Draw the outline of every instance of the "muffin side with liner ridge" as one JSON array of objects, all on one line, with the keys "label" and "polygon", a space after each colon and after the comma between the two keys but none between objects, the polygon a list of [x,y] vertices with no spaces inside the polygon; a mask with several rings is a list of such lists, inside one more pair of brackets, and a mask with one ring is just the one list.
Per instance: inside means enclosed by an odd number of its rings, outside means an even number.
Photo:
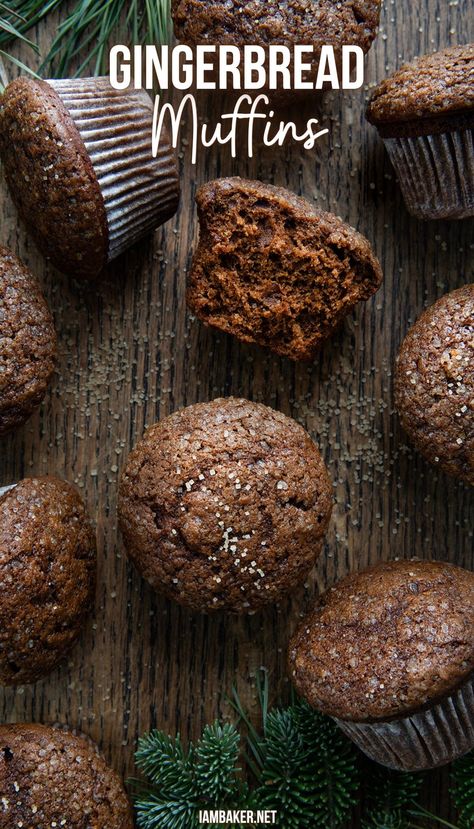
[{"label": "muffin side with liner ridge", "polygon": [[366,754],[384,765],[407,770],[435,767],[449,762],[474,748],[474,573],[444,562],[396,560],[348,576],[326,592],[298,628],[290,641],[289,662],[293,681],[298,692],[314,707],[335,719],[344,731]]},{"label": "muffin side with liner ridge", "polygon": [[0,829],[11,829],[22,826],[28,829],[44,829],[48,827],[65,827],[75,829],[133,829],[132,810],[120,778],[105,762],[94,743],[89,739],[63,728],[36,724],[1,724],[0,729],[0,797],[2,808],[0,815]]},{"label": "muffin side with liner ridge", "polygon": [[84,505],[76,489],[68,483],[53,477],[24,479],[0,495],[0,684],[17,685],[34,682],[50,673],[70,651],[78,638],[92,608],[96,576],[96,541]]},{"label": "muffin side with liner ridge", "polygon": [[106,77],[47,81],[21,77],[10,84],[0,99],[0,153],[10,191],[20,213],[43,253],[63,272],[84,277],[96,277],[112,259],[173,216],[177,209],[179,194],[177,162],[166,131],[162,133],[157,158],[152,157],[153,102],[143,90],[116,91]]},{"label": "muffin side with liner ridge", "polygon": [[[200,44],[234,45],[242,49],[249,44],[261,46],[266,49],[271,45],[283,45],[291,48],[296,45],[311,45],[314,49],[314,55],[305,57],[315,72],[323,44],[334,46],[336,62],[340,62],[343,45],[356,45],[361,47],[364,53],[368,52],[376,35],[380,14],[380,0],[338,0],[317,0],[269,0],[263,3],[244,0],[172,0],[171,9],[176,40],[194,47]],[[287,98],[294,93],[279,89],[278,94]]]},{"label": "muffin side with liner ridge", "polygon": [[20,260],[4,247],[0,245],[0,436],[22,425],[42,402],[54,372],[56,360],[56,336],[52,317],[37,278]]},{"label": "muffin side with liner ridge", "polygon": [[200,226],[199,244],[194,256],[188,282],[187,303],[201,321],[242,341],[266,346],[276,353],[294,360],[308,360],[314,357],[324,341],[330,337],[359,301],[367,300],[379,289],[382,279],[381,268],[367,240],[336,216],[318,210],[305,200],[282,188],[236,177],[212,181],[202,186],[196,196]]},{"label": "muffin side with liner ridge", "polygon": [[139,571],[155,590],[197,611],[226,610],[239,613],[251,612],[276,601],[302,583],[320,554],[333,503],[331,482],[318,449],[303,428],[290,418],[265,406],[236,398],[227,398],[194,405],[177,412],[148,429],[143,439],[130,454],[119,487],[119,520],[127,552]]},{"label": "muffin side with liner ridge", "polygon": [[432,54],[427,54],[403,66],[379,85],[372,94],[367,111],[367,119],[376,126],[382,138],[398,177],[407,208],[415,216],[420,219],[465,218],[474,214],[474,43],[461,46],[454,46]]},{"label": "muffin side with liner ridge", "polygon": [[395,402],[403,429],[415,446],[429,462],[469,484],[474,485],[474,284],[468,284],[443,296],[423,313],[406,335],[397,358],[395,378]]}]

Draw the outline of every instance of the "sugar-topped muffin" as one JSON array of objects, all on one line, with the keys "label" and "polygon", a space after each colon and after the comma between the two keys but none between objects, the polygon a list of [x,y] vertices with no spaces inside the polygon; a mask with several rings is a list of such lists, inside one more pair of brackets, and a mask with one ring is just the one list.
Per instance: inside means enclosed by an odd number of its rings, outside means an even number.
[{"label": "sugar-topped muffin", "polygon": [[227,398],[194,405],[177,412],[151,427],[129,457],[120,482],[119,497],[120,525],[128,554],[146,580],[159,592],[195,610],[249,612],[276,601],[303,581],[320,554],[332,507],[332,486],[319,451],[305,430],[292,419],[265,406],[241,399]]}]

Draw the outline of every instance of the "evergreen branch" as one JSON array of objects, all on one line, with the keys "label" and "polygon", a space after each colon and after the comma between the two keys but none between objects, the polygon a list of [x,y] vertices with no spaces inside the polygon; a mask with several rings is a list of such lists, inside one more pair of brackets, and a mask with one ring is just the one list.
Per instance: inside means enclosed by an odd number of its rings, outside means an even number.
[{"label": "evergreen branch", "polygon": [[[128,45],[139,44],[163,44],[168,42],[171,34],[171,19],[170,0],[148,0],[144,2],[121,0],[78,0],[69,13],[59,24],[56,35],[40,70],[50,76],[57,77],[69,76],[73,63],[77,66],[74,76],[78,77],[87,71],[97,75],[106,73],[108,69],[108,54],[110,46],[115,42],[122,42]],[[62,0],[49,0],[45,3],[35,0],[13,0],[8,5],[0,3],[0,14],[4,25],[0,27],[0,44],[19,38],[26,40],[25,33],[63,5]],[[30,40],[29,45],[38,50]]]},{"label": "evergreen branch", "polygon": [[473,753],[453,765],[454,796],[462,822],[456,826],[429,813],[417,803],[424,775],[395,772],[364,759],[332,720],[315,711],[304,701],[293,697],[291,705],[269,709],[268,675],[264,672],[257,676],[257,692],[261,715],[261,730],[256,729],[235,688],[231,703],[246,731],[247,753],[257,782],[251,790],[241,778],[239,765],[240,747],[239,731],[234,725],[216,722],[206,727],[199,741],[185,751],[179,737],[172,738],[156,731],[140,739],[136,757],[138,766],[146,777],[146,781],[131,781],[139,829],[198,829],[198,810],[269,809],[278,811],[278,825],[286,829],[341,829],[349,819],[363,772],[369,809],[360,822],[362,829],[423,829],[417,824],[427,822],[425,829],[472,829],[472,812],[474,808]]},{"label": "evergreen branch", "polygon": [[[0,44],[14,40],[18,40],[38,52],[37,46],[23,34],[18,26],[23,25],[23,19],[19,14],[11,10],[5,3],[0,3]],[[9,61],[23,71],[35,75],[24,63],[14,56],[0,48],[0,91],[3,91],[8,82],[8,79],[3,60]]]},{"label": "evergreen branch", "polygon": [[365,776],[368,800],[374,811],[381,813],[394,813],[398,811],[406,811],[415,803],[419,796],[421,787],[424,777],[423,773],[411,773],[397,771],[383,767],[373,762],[368,762]]},{"label": "evergreen branch", "polygon": [[452,775],[454,786],[453,799],[460,816],[460,829],[471,829],[474,825],[474,750],[470,753],[459,759],[453,764]]},{"label": "evergreen branch", "polygon": [[[19,36],[24,37],[25,33],[35,26],[61,5],[62,0],[50,0],[47,2],[41,2],[41,0],[9,0],[8,6],[4,3],[2,4],[1,13],[9,23],[15,27]],[[5,43],[12,38],[6,31],[0,31],[0,43]]]},{"label": "evergreen branch", "polygon": [[235,793],[236,775],[240,770],[237,766],[240,751],[239,747],[240,737],[234,725],[228,723],[221,726],[217,720],[214,724],[206,727],[201,738],[196,745],[196,756],[195,771],[197,788],[202,799],[218,803],[225,802],[233,797]]},{"label": "evergreen branch", "polygon": [[78,0],[76,5],[67,17],[60,24],[55,38],[43,65],[60,78],[68,73],[73,62],[80,61],[74,76],[79,76],[91,67],[94,74],[105,74],[108,69],[108,51],[113,42],[129,44],[162,44],[169,41],[171,27],[170,0],[157,0],[153,2],[139,3],[135,0],[131,3],[126,0]]}]

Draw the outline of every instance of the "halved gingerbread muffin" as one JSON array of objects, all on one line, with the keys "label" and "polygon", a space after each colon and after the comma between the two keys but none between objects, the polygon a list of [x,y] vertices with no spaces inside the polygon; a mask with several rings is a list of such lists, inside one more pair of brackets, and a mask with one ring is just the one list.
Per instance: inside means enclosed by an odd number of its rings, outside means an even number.
[{"label": "halved gingerbread muffin", "polygon": [[359,301],[369,299],[379,288],[382,278],[381,268],[367,240],[335,215],[318,210],[304,199],[282,188],[239,178],[226,178],[209,182],[200,188],[196,196],[201,233],[190,274],[187,298],[190,309],[206,324],[235,336],[240,340],[269,347],[272,351],[295,360],[307,360],[313,358],[321,345],[334,331]]}]

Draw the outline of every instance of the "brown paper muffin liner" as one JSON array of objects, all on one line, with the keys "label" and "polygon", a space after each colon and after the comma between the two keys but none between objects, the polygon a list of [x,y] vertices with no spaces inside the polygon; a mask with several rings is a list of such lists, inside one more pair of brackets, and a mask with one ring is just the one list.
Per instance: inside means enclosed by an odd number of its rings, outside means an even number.
[{"label": "brown paper muffin liner", "polygon": [[152,157],[152,138],[153,104],[147,93],[142,90],[116,91],[106,78],[78,79],[48,81],[64,103],[76,125],[90,157],[103,196],[107,217],[109,237],[109,261],[121,254],[124,250],[171,217],[176,212],[178,197],[178,176],[175,153],[163,131],[157,158]]},{"label": "brown paper muffin liner", "polygon": [[435,219],[446,218],[459,219],[474,215],[474,135],[472,129],[460,129],[456,131],[416,137],[385,138],[384,142],[398,177],[407,208],[411,214],[421,219]]},{"label": "brown paper muffin liner", "polygon": [[426,710],[404,718],[385,722],[357,723],[335,720],[343,732],[369,757],[382,765],[399,770],[413,771],[433,768],[447,764],[474,748],[474,676],[457,691],[448,698]]}]

